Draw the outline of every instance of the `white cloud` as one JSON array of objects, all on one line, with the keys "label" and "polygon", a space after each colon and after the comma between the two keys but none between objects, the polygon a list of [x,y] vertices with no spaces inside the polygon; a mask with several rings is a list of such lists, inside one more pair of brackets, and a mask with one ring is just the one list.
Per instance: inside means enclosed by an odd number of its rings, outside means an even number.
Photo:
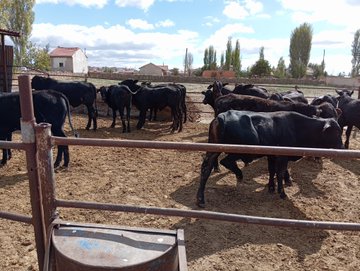
[{"label": "white cloud", "polygon": [[46,3],[55,4],[59,4],[63,3],[68,5],[71,6],[76,5],[80,5],[86,7],[93,7],[102,8],[107,4],[108,0],[36,0],[36,4],[42,4]]},{"label": "white cloud", "polygon": [[263,5],[261,2],[254,0],[246,0],[242,1],[236,0],[232,0],[230,1],[226,1],[225,3],[225,7],[223,11],[223,14],[228,17],[232,19],[238,19],[240,20],[245,18],[251,15],[255,15],[260,13],[263,9]]},{"label": "white cloud", "polygon": [[115,3],[120,7],[127,7],[131,6],[132,7],[136,7],[141,9],[145,11],[146,11],[154,4],[155,0],[116,0]]},{"label": "white cloud", "polygon": [[359,1],[339,0],[332,0],[330,5],[330,2],[326,0],[319,0],[315,1],[311,0],[304,0],[300,1],[296,0],[278,0],[284,9],[294,12],[293,15],[293,20],[299,23],[308,22],[310,23],[322,21],[330,23],[334,25],[358,27],[358,17],[360,13],[360,8]]},{"label": "white cloud", "polygon": [[98,25],[91,27],[76,25],[63,24],[59,25],[47,24],[34,24],[32,34],[30,40],[40,46],[44,46],[49,43],[51,48],[59,46],[85,48],[89,58],[89,65],[108,66],[134,67],[137,68],[149,62],[162,64],[172,62],[175,67],[181,67],[186,47],[193,51],[197,46],[198,42],[198,35],[196,32],[181,30],[170,34],[155,32],[150,32],[136,33],[120,25],[115,25],[110,27],[106,27]]},{"label": "white cloud", "polygon": [[154,29],[154,25],[147,22],[147,21],[140,19],[131,19],[126,22],[127,26],[128,25],[133,29],[150,30]]},{"label": "white cloud", "polygon": [[237,2],[228,2],[225,7],[223,11],[223,14],[228,17],[232,19],[242,19],[248,16],[249,14],[247,10]]},{"label": "white cloud", "polygon": [[175,25],[175,24],[172,20],[166,19],[167,20],[160,21],[155,24],[158,27],[171,27]]}]

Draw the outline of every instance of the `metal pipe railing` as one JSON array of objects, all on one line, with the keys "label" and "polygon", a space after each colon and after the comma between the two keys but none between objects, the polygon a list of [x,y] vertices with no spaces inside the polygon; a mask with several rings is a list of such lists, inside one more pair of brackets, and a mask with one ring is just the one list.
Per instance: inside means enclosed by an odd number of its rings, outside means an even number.
[{"label": "metal pipe railing", "polygon": [[175,142],[163,141],[135,140],[124,140],[104,139],[82,138],[74,138],[52,137],[52,142],[57,145],[78,145],[98,147],[116,147],[135,148],[158,149],[185,150],[190,151],[208,151],[215,152],[238,153],[273,155],[305,156],[343,158],[360,158],[360,151],[356,150],[333,149],[311,148],[289,147],[262,146],[256,145],[246,145],[224,144],[200,143]]},{"label": "metal pipe railing", "polygon": [[0,211],[0,218],[16,221],[25,223],[30,224],[32,224],[32,218],[33,217],[20,214],[13,213],[2,211]]},{"label": "metal pipe railing", "polygon": [[193,218],[217,220],[231,222],[254,224],[271,226],[292,227],[318,229],[334,230],[355,231],[360,231],[360,223],[359,223],[316,221],[300,220],[276,218],[272,218],[225,213],[208,211],[190,210],[185,210],[173,208],[169,208],[147,207],[126,205],[105,203],[87,202],[74,201],[57,199],[55,204],[59,207],[90,209],[123,212],[127,212],[147,214],[170,216],[186,217]]}]

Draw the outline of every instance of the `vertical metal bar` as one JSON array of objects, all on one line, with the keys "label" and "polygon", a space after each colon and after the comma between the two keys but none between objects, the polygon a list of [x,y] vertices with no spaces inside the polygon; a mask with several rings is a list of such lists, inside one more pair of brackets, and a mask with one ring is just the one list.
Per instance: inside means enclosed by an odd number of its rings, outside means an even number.
[{"label": "vertical metal bar", "polygon": [[41,271],[43,270],[43,266],[45,251],[45,247],[46,233],[44,227],[43,216],[43,212],[41,204],[41,195],[40,191],[41,189],[37,169],[36,149],[34,132],[35,122],[32,94],[30,83],[30,77],[27,75],[22,75],[18,77],[19,85],[20,103],[22,119],[21,122],[21,129],[22,139],[25,145],[27,168],[29,180],[30,199],[32,210],[32,217],[34,229],[37,253],[39,269]]},{"label": "vertical metal bar", "polygon": [[[52,148],[51,141],[51,125],[47,123],[42,123],[35,126],[35,131],[37,151],[38,171],[41,188],[43,212],[44,223],[47,237],[46,242],[49,240],[49,232],[50,226],[53,221],[57,216],[55,201],[55,183],[53,163],[53,158],[51,148]],[[44,244],[47,246],[49,244]]]},{"label": "vertical metal bar", "polygon": [[4,34],[1,34],[1,44],[3,60],[3,71],[4,75],[3,79],[4,85],[4,92],[8,92],[7,77],[7,61],[5,47],[5,41]]}]

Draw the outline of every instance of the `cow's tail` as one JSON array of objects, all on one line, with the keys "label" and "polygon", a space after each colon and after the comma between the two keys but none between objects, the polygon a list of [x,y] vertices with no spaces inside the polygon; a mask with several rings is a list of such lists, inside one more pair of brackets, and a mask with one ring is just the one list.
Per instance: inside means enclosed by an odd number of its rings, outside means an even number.
[{"label": "cow's tail", "polygon": [[79,133],[74,129],[71,118],[70,105],[68,98],[62,93],[59,92],[59,93],[64,100],[65,100],[67,113],[69,124],[70,127],[75,137],[77,138],[79,137]]},{"label": "cow's tail", "polygon": [[97,92],[98,92],[94,84],[90,83],[94,92],[93,95],[94,93],[94,102],[95,112],[95,116],[98,117],[98,113],[97,102]]}]

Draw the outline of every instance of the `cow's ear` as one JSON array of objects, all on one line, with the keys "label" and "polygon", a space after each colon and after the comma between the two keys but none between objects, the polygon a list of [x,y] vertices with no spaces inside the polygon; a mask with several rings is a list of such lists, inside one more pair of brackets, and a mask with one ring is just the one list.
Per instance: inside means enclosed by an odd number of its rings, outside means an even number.
[{"label": "cow's ear", "polygon": [[134,83],[137,84],[139,80],[134,80]]},{"label": "cow's ear", "polygon": [[336,109],[335,109],[337,114],[337,118],[339,118],[342,113],[342,110],[341,109],[337,107]]},{"label": "cow's ear", "polygon": [[349,94],[351,97],[354,92],[354,90],[353,90],[349,92]]},{"label": "cow's ear", "polygon": [[335,89],[335,91],[337,94],[341,96],[343,93],[343,91],[341,90]]},{"label": "cow's ear", "polygon": [[200,92],[204,95],[207,93],[204,91]]}]

